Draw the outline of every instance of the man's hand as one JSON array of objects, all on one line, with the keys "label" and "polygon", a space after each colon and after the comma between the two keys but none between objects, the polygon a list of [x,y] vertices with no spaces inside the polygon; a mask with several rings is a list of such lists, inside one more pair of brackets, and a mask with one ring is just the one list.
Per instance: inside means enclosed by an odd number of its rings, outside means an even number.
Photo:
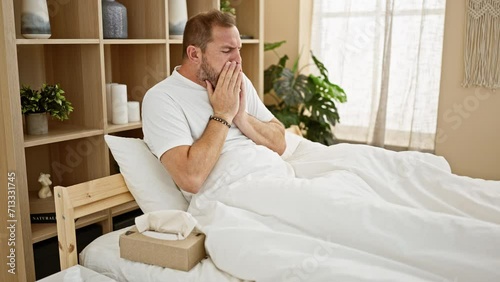
[{"label": "man's hand", "polygon": [[240,97],[239,93],[241,88],[242,81],[241,64],[234,62],[227,62],[222,70],[218,80],[216,89],[214,90],[212,84],[208,81],[206,81],[206,86],[208,93],[210,102],[213,108],[215,116],[225,119],[227,122],[231,123],[241,107],[240,102]]},{"label": "man's hand", "polygon": [[239,108],[233,120],[234,124],[239,128],[242,133],[259,145],[263,145],[276,152],[281,155],[284,151],[286,147],[286,144],[284,136],[285,133],[284,126],[275,118],[268,122],[263,122],[250,115],[246,111],[246,94],[244,81],[241,82],[241,91],[239,97]]},{"label": "man's hand", "polygon": [[244,122],[243,119],[246,118],[246,92],[245,83],[243,79],[242,82],[240,86],[239,99],[239,106],[238,111],[235,116],[233,120],[234,124],[239,127],[239,124]]}]

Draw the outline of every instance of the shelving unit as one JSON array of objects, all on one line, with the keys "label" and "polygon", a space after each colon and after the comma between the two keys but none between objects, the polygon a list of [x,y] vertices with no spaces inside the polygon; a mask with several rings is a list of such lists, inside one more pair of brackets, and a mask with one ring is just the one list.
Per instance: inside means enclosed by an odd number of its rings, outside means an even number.
[{"label": "shelving unit", "polygon": [[[37,180],[40,172],[51,173],[52,186],[60,185],[67,186],[116,173],[118,169],[104,141],[105,134],[142,138],[142,122],[119,125],[109,124],[106,109],[106,83],[116,82],[127,85],[128,100],[141,102],[148,89],[171,74],[173,68],[181,63],[182,39],[169,39],[168,28],[168,0],[117,0],[127,7],[128,23],[128,39],[104,39],[102,29],[101,0],[80,0],[48,1],[52,36],[48,39],[25,39],[21,34],[21,0],[7,0],[0,3],[0,21],[5,29],[0,34],[3,41],[0,50],[2,56],[8,56],[4,62],[0,60],[2,89],[1,109],[13,113],[0,119],[0,130],[5,133],[5,138],[0,141],[2,152],[8,152],[7,166],[1,166],[2,170],[17,171],[17,198],[22,230],[18,239],[19,250],[24,252],[25,262],[18,264],[19,280],[35,281],[32,244],[57,236],[55,224],[29,224],[30,203],[40,186]],[[69,120],[62,122],[49,119],[49,134],[36,136],[24,134],[24,119],[21,114],[19,90],[21,85],[28,85],[39,89],[43,83],[60,84],[67,98],[75,106]],[[241,34],[250,35],[252,39],[243,39],[242,55],[244,71],[260,94],[263,89],[263,0],[235,0],[237,24]],[[99,222],[109,227],[111,217],[139,208],[133,203],[103,213],[80,219],[76,227],[80,227]],[[218,8],[220,4],[219,0],[188,0],[188,18],[200,12]]]}]

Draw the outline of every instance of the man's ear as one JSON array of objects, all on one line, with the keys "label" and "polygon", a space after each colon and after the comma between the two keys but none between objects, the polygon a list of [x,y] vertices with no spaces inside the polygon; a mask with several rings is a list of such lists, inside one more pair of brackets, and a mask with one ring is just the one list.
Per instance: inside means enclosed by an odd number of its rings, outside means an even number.
[{"label": "man's ear", "polygon": [[189,45],[186,51],[188,59],[193,62],[197,64],[201,64],[202,58],[202,53],[200,48],[192,45]]}]

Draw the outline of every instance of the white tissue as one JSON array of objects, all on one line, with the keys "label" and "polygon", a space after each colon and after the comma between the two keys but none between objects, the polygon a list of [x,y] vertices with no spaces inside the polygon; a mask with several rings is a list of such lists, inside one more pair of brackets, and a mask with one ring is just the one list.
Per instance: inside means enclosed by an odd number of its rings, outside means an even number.
[{"label": "white tissue", "polygon": [[128,117],[127,94],[127,85],[121,84],[111,84],[112,106],[112,124],[128,124]]},{"label": "white tissue", "polygon": [[181,240],[186,238],[192,231],[195,227],[197,223],[196,219],[190,214],[184,211],[176,210],[162,210],[160,211],[150,212],[135,218],[136,227],[140,233],[143,233],[144,235],[156,238],[170,240]]}]

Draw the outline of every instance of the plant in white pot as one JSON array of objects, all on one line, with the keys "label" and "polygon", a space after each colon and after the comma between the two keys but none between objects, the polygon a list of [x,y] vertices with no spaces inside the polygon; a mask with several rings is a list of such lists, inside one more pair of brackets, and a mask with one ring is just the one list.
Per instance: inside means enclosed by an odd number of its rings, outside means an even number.
[{"label": "plant in white pot", "polygon": [[74,110],[71,104],[64,96],[64,90],[60,88],[59,84],[52,85],[50,84],[43,84],[40,91],[32,89],[28,86],[23,85],[20,91],[21,97],[21,103],[22,113],[25,114],[27,134],[32,135],[39,135],[48,133],[48,127],[47,114],[61,121],[67,120],[70,113]]}]

